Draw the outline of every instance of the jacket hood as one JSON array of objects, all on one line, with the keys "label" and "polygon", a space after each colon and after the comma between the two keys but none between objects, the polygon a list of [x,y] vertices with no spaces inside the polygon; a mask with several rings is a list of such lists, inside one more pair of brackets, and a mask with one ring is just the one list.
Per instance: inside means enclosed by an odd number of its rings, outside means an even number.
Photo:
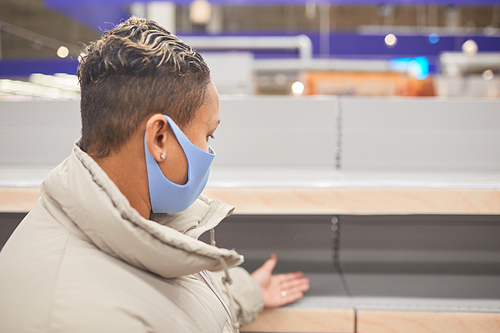
[{"label": "jacket hood", "polygon": [[201,196],[185,211],[172,214],[155,214],[151,217],[156,221],[145,219],[130,205],[127,199],[113,182],[94,160],[75,144],[71,155],[50,173],[41,185],[41,199],[43,204],[52,215],[73,234],[87,241],[106,253],[139,268],[167,278],[172,278],[207,270],[215,271],[223,268],[221,261],[224,260],[229,267],[243,263],[243,257],[233,250],[221,249],[196,240],[202,233],[215,227],[221,220],[229,215],[234,208],[224,203]]}]

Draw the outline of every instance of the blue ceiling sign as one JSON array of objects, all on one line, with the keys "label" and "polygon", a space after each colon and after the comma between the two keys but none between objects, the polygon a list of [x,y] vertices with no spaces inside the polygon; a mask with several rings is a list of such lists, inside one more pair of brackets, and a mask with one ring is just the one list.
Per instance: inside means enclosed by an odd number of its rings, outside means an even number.
[{"label": "blue ceiling sign", "polygon": [[[112,28],[117,24],[131,16],[127,8],[134,2],[141,2],[146,3],[151,1],[141,0],[74,0],[70,1],[66,0],[45,0],[45,5],[49,8],[62,13],[83,24],[92,28],[97,31],[103,32]],[[492,6],[496,4],[500,4],[500,0],[381,0],[316,0],[317,4],[329,3],[332,5],[387,5],[387,4],[408,6],[427,5],[439,5],[444,6],[448,5],[465,6]],[[220,5],[246,6],[283,5],[304,5],[312,0],[209,0],[210,3]],[[194,0],[170,0],[177,5],[189,5]]]},{"label": "blue ceiling sign", "polygon": [[[413,6],[420,5],[445,5],[468,6],[491,6],[496,4],[500,4],[500,0],[382,0],[317,0],[313,2],[320,3],[329,3],[333,5],[378,5],[385,4]],[[232,5],[280,5],[297,5],[304,4],[312,0],[209,0],[211,4]],[[70,1],[64,0],[44,0],[47,6],[52,8],[65,6],[102,6],[105,1],[99,0],[74,0]],[[135,2],[150,2],[150,0],[105,0],[106,6],[127,6]],[[170,0],[178,5],[187,5],[194,0]]]}]

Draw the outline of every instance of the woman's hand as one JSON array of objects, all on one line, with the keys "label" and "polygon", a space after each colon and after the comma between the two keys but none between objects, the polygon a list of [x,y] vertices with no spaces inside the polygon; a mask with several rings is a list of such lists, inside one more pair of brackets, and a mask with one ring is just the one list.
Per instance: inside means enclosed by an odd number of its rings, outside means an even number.
[{"label": "woman's hand", "polygon": [[303,293],[309,289],[309,279],[305,278],[303,272],[297,272],[284,274],[272,275],[272,272],[277,262],[277,256],[273,253],[270,258],[259,268],[251,274],[260,285],[264,301],[264,306],[268,308],[278,307],[295,301],[299,299],[303,296]]}]

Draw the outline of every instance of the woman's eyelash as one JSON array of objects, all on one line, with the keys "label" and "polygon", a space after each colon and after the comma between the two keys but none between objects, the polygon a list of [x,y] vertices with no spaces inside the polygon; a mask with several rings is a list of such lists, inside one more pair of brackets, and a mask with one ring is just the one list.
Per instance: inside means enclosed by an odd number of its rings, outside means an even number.
[{"label": "woman's eyelash", "polygon": [[209,135],[208,138],[213,139],[211,140],[215,139],[215,136],[214,135]]}]

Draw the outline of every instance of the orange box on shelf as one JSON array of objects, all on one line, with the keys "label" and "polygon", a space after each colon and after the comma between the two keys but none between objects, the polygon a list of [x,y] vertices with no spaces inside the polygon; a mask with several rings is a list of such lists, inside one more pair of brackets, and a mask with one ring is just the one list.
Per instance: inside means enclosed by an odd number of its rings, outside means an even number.
[{"label": "orange box on shelf", "polygon": [[305,94],[310,95],[372,96],[383,96],[387,97],[392,96],[435,96],[433,80],[429,78],[421,80],[411,77],[404,73],[384,72],[349,72],[327,71],[309,71],[304,74],[305,78],[306,86]]}]

